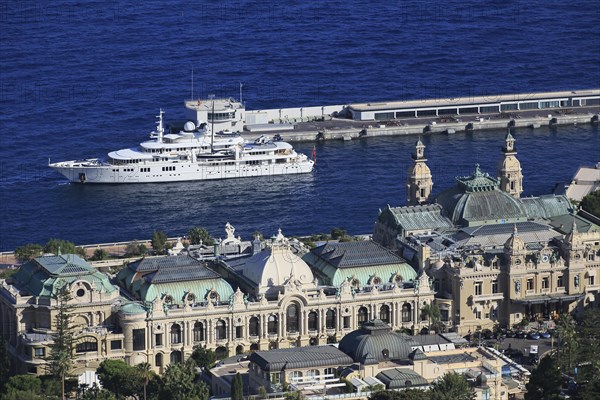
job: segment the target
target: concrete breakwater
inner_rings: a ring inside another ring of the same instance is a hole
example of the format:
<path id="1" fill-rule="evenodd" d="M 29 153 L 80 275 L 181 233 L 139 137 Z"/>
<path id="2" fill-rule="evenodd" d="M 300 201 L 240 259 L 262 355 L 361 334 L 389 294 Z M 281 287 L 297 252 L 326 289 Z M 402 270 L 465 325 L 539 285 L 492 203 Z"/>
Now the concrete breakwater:
<path id="1" fill-rule="evenodd" d="M 338 119 L 332 119 L 307 123 L 298 123 L 293 130 L 281 131 L 272 131 L 268 134 L 278 134 L 285 140 L 291 142 L 300 142 L 326 140 L 350 140 L 370 137 L 429 134 L 452 134 L 456 132 L 514 128 L 529 128 L 534 129 L 543 126 L 551 126 L 598 123 L 599 119 L 598 108 L 575 114 L 551 113 L 542 116 L 538 115 L 529 115 L 525 112 L 516 114 L 512 117 L 496 114 L 462 118 L 416 118 L 409 121 L 380 122 L 374 121 L 358 124 L 354 121 Z M 245 132 L 242 134 L 250 140 L 260 136 L 260 133 L 252 132 Z"/>
<path id="2" fill-rule="evenodd" d="M 387 102 L 376 102 L 329 106 L 246 111 L 244 133 L 248 138 L 259 137 L 261 133 L 278 134 L 287 141 L 307 141 L 341 139 L 350 140 L 363 137 L 439 133 L 449 133 L 490 129 L 519 128 L 525 127 L 538 128 L 542 126 L 597 123 L 600 110 L 600 89 L 585 90 L 468 97 L 444 99 L 407 100 Z"/>

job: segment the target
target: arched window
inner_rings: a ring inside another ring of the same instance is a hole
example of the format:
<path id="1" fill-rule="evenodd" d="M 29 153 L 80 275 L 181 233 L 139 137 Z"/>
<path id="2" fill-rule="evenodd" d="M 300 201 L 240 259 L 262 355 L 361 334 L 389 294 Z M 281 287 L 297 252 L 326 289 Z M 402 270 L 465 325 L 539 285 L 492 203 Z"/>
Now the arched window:
<path id="1" fill-rule="evenodd" d="M 306 376 L 312 378 L 320 376 L 320 371 L 316 369 L 311 369 L 306 372 Z"/>
<path id="2" fill-rule="evenodd" d="M 412 314 L 411 305 L 407 303 L 404 303 L 402 307 L 402 322 L 411 322 L 412 320 Z"/>
<path id="3" fill-rule="evenodd" d="M 318 330 L 318 316 L 316 312 L 314 311 L 313 311 L 308 314 L 308 330 L 310 331 L 314 331 Z"/>
<path id="4" fill-rule="evenodd" d="M 324 373 L 326 375 L 333 375 L 329 377 L 336 377 L 336 368 L 332 367 L 327 367 L 329 368 L 325 368 Z"/>
<path id="5" fill-rule="evenodd" d="M 256 343 L 254 343 L 250 345 L 250 350 L 251 352 L 256 351 L 260 350 L 259 349 L 259 345 Z"/>
<path id="6" fill-rule="evenodd" d="M 182 361 L 182 353 L 179 351 L 173 351 L 170 355 L 170 363 L 173 364 L 181 363 Z"/>
<path id="7" fill-rule="evenodd" d="M 379 314 L 379 319 L 384 322 L 389 323 L 390 321 L 389 314 L 390 316 L 390 309 L 388 305 L 383 305 L 380 307 Z"/>
<path id="8" fill-rule="evenodd" d="M 171 340 L 171 344 L 178 344 L 182 342 L 182 339 L 181 328 L 179 324 L 173 324 L 171 327 L 170 334 Z"/>
<path id="9" fill-rule="evenodd" d="M 249 335 L 252 336 L 259 336 L 260 334 L 260 323 L 258 317 L 251 317 L 249 321 Z"/>
<path id="10" fill-rule="evenodd" d="M 328 310 L 326 313 L 326 328 L 329 329 L 335 329 L 336 327 L 336 312 L 333 310 Z"/>
<path id="11" fill-rule="evenodd" d="M 163 354 L 161 353 L 159 353 L 155 355 L 155 366 L 160 367 L 164 366 L 163 365 Z"/>
<path id="12" fill-rule="evenodd" d="M 244 347 L 242 345 L 238 345 L 236 348 L 236 355 L 240 355 L 244 353 Z"/>
<path id="13" fill-rule="evenodd" d="M 197 321 L 194 325 L 193 332 L 193 340 L 196 342 L 204 341 L 204 327 L 202 323 Z"/>
<path id="14" fill-rule="evenodd" d="M 358 321 L 359 325 L 364 323 L 368 321 L 368 311 L 366 307 L 360 307 L 358 311 Z"/>
<path id="15" fill-rule="evenodd" d="M 268 319 L 268 334 L 277 334 L 278 332 L 278 320 L 276 315 L 270 315 Z"/>
<path id="16" fill-rule="evenodd" d="M 292 304 L 287 308 L 286 315 L 286 322 L 287 332 L 294 333 L 299 332 L 299 326 L 300 328 L 299 320 L 300 312 L 299 308 L 297 304 Z"/>
<path id="17" fill-rule="evenodd" d="M 216 324 L 216 339 L 219 340 L 225 339 L 227 338 L 226 325 L 225 321 L 221 320 L 219 320 Z"/>
<path id="18" fill-rule="evenodd" d="M 293 385 L 295 383 L 299 383 L 299 380 L 300 382 L 303 375 L 301 371 L 292 371 L 290 374 L 290 381 Z"/>
<path id="19" fill-rule="evenodd" d="M 228 357 L 228 351 L 226 347 L 220 346 L 215 349 L 215 354 L 217 358 L 218 359 L 222 359 Z"/>

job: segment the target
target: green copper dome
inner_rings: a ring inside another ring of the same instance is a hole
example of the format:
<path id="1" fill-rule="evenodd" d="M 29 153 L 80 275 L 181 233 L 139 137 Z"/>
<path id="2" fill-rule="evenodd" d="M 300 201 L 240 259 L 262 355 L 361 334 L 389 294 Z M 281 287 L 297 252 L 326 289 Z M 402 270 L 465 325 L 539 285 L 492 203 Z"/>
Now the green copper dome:
<path id="1" fill-rule="evenodd" d="M 503 223 L 523 221 L 527 220 L 527 212 L 521 201 L 513 197 L 500 189 L 498 180 L 481 171 L 478 164 L 474 172 L 469 176 L 457 178 L 457 185 L 443 192 L 437 197 L 436 202 L 442 206 L 452 222 L 457 225 L 466 226 L 474 226 L 489 223 Z"/>

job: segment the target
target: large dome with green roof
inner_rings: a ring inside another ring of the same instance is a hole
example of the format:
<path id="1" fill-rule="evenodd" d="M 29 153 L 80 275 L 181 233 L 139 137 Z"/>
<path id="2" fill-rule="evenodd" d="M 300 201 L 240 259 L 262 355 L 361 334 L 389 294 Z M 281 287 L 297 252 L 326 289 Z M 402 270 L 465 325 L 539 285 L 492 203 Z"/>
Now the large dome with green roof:
<path id="1" fill-rule="evenodd" d="M 471 226 L 489 223 L 501 223 L 527 221 L 527 212 L 521 201 L 500 189 L 498 180 L 481 171 L 477 164 L 475 170 L 470 176 L 457 178 L 457 184 L 453 187 L 444 191 L 437 197 L 436 202 L 442 206 L 452 222 L 457 225 L 464 226 Z"/>

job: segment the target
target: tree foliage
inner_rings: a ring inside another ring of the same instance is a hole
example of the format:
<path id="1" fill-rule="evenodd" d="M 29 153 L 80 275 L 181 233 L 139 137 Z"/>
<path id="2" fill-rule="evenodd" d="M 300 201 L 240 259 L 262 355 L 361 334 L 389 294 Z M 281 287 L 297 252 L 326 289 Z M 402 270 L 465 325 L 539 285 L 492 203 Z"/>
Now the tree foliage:
<path id="1" fill-rule="evenodd" d="M 0 334 L 0 393 L 2 393 L 4 388 L 10 377 L 11 367 L 11 363 L 10 358 L 8 354 L 7 348 L 7 344 L 1 332 Z"/>
<path id="2" fill-rule="evenodd" d="M 104 260 L 108 258 L 109 254 L 105 249 L 96 249 L 93 254 L 90 260 L 95 261 L 99 261 Z"/>
<path id="3" fill-rule="evenodd" d="M 215 363 L 217 359 L 216 353 L 212 350 L 204 347 L 200 345 L 195 346 L 191 355 L 191 359 L 193 359 L 197 366 L 201 368 L 208 368 L 212 367 Z"/>
<path id="4" fill-rule="evenodd" d="M 47 358 L 48 367 L 48 372 L 61 382 L 61 390 L 62 394 L 61 398 L 64 398 L 65 390 L 65 381 L 73 368 L 74 364 L 73 346 L 74 344 L 74 332 L 75 328 L 72 323 L 72 318 L 74 307 L 70 302 L 72 299 L 68 284 L 64 284 L 53 297 L 56 304 L 55 329 L 50 346 L 49 356 Z"/>
<path id="5" fill-rule="evenodd" d="M 243 392 L 243 381 L 241 376 L 239 372 L 237 372 L 232 382 L 231 390 L 231 394 L 230 396 L 232 400 L 242 400 L 244 399 Z"/>
<path id="6" fill-rule="evenodd" d="M 40 256 L 43 252 L 43 247 L 38 244 L 31 244 L 31 243 L 23 246 L 17 247 L 14 252 L 15 257 L 19 262 L 24 263 L 36 257 Z"/>
<path id="7" fill-rule="evenodd" d="M 136 241 L 135 241 L 128 243 L 125 249 L 125 253 L 124 256 L 127 257 L 134 257 L 146 255 L 148 251 L 146 246 Z"/>
<path id="8" fill-rule="evenodd" d="M 377 391 L 373 393 L 369 396 L 369 400 L 430 400 L 430 393 L 426 391 L 417 389 L 407 389 L 401 391 L 385 390 Z"/>
<path id="9" fill-rule="evenodd" d="M 441 314 L 439 307 L 434 303 L 429 304 L 425 304 L 421 310 L 423 315 L 428 319 L 429 323 L 429 330 L 431 331 L 432 327 L 436 332 L 439 330 L 439 325 Z"/>
<path id="10" fill-rule="evenodd" d="M 195 383 L 196 374 L 195 369 L 195 365 L 193 361 L 188 360 L 186 363 L 180 363 L 170 364 L 163 375 L 162 384 L 159 397 L 162 399 L 181 400 L 207 400 L 209 396 L 209 391 L 206 385 L 202 382 L 199 384 Z"/>
<path id="11" fill-rule="evenodd" d="M 450 372 L 445 374 L 442 378 L 433 383 L 430 393 L 431 400 L 473 400 L 476 394 L 474 388 L 472 388 L 463 375 L 454 372 Z"/>
<path id="12" fill-rule="evenodd" d="M 113 360 L 107 359 L 101 363 L 97 370 L 97 374 L 103 388 L 104 388 L 115 394 L 116 398 L 118 399 L 129 396 L 133 396 L 143 391 L 142 387 L 143 383 L 139 371 L 135 368 L 130 366 L 121 360 Z"/>
<path id="13" fill-rule="evenodd" d="M 167 243 L 167 236 L 164 232 L 160 231 L 154 231 L 152 235 L 151 243 L 152 247 L 157 254 L 162 254 L 165 252 Z"/>
<path id="14" fill-rule="evenodd" d="M 561 387 L 561 373 L 556 364 L 555 360 L 551 357 L 543 357 L 537 367 L 532 372 L 529 381 L 526 386 L 527 393 L 525 395 L 525 400 L 551 400 L 558 399 Z"/>
<path id="15" fill-rule="evenodd" d="M 8 379 L 4 386 L 3 394 L 0 400 L 35 400 L 42 399 L 41 392 L 41 380 L 37 376 L 31 375 L 17 375 Z"/>
<path id="16" fill-rule="evenodd" d="M 600 218 L 600 190 L 596 190 L 583 198 L 580 204 L 581 208 L 599 218 Z"/>
<path id="17" fill-rule="evenodd" d="M 192 227 L 188 232 L 188 239 L 192 245 L 197 245 L 201 243 L 201 242 L 206 245 L 210 246 L 214 245 L 215 241 L 214 239 L 205 228 L 201 227 Z"/>
<path id="18" fill-rule="evenodd" d="M 62 254 L 74 254 L 78 255 L 83 258 L 86 258 L 86 254 L 84 249 L 80 247 L 75 246 L 75 244 L 69 241 L 54 238 L 49 240 L 43 248 L 43 253 Z"/>

